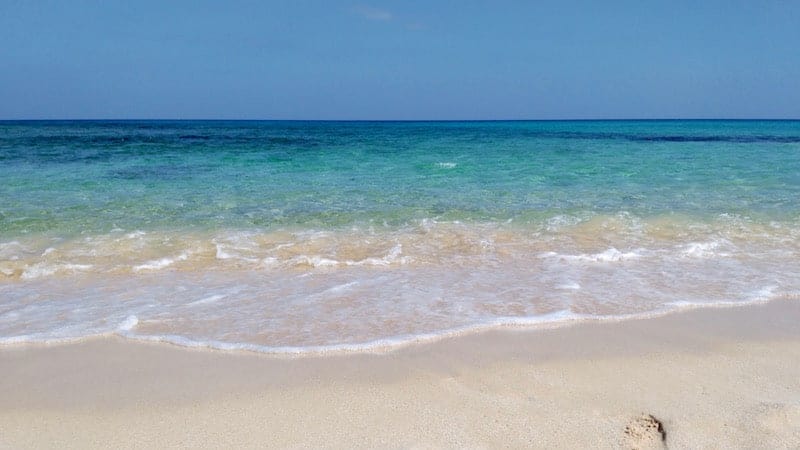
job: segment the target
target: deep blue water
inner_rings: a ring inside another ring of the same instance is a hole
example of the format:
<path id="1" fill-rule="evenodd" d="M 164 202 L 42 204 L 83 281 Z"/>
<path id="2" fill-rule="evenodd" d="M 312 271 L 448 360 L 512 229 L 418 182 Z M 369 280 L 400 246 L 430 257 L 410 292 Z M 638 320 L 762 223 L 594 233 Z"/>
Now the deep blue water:
<path id="1" fill-rule="evenodd" d="M 344 226 L 370 220 L 399 225 L 423 218 L 462 220 L 538 220 L 557 214 L 611 213 L 622 211 L 645 215 L 678 212 L 696 215 L 731 213 L 778 219 L 800 213 L 800 121 L 604 121 L 550 122 L 249 122 L 182 121 L 80 122 L 1 122 L 0 131 L 0 235 L 43 232 L 66 233 L 107 231 L 113 228 L 206 227 Z"/>

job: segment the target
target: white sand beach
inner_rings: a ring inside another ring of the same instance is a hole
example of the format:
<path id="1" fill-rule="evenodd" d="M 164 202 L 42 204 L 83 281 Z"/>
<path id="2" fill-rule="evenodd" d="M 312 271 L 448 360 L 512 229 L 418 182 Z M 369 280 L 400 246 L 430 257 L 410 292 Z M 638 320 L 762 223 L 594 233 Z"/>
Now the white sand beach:
<path id="1" fill-rule="evenodd" d="M 653 319 L 610 323 L 590 323 L 550 330 L 502 330 L 455 338 L 378 355 L 343 355 L 296 358 L 190 349 L 104 338 L 69 345 L 5 347 L 0 350 L 0 448 L 173 448 L 177 447 L 370 448 L 663 448 L 798 448 L 800 438 L 800 303 L 793 300 L 740 308 L 695 310 Z"/>

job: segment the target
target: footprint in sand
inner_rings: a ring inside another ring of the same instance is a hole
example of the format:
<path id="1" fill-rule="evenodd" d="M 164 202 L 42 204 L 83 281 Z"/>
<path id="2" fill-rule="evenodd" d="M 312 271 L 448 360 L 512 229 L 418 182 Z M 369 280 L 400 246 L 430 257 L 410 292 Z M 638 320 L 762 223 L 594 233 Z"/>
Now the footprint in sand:
<path id="1" fill-rule="evenodd" d="M 629 449 L 641 450 L 648 449 L 666 449 L 666 432 L 661 421 L 660 421 L 653 416 L 648 414 L 644 414 L 636 418 L 632 419 L 624 429 L 623 447 Z"/>

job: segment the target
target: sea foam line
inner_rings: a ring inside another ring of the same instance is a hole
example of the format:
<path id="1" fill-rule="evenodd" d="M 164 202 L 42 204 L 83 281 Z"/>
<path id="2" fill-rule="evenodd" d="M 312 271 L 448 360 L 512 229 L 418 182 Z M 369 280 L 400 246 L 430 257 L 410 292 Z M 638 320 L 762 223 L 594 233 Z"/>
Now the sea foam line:
<path id="1" fill-rule="evenodd" d="M 233 343 L 213 340 L 201 341 L 178 335 L 141 335 L 134 333 L 139 320 L 136 316 L 129 316 L 113 331 L 82 336 L 50 338 L 38 338 L 43 334 L 13 336 L 0 338 L 0 346 L 37 345 L 61 345 L 82 342 L 90 339 L 115 336 L 134 341 L 174 345 L 182 347 L 215 351 L 250 352 L 274 356 L 296 357 L 350 354 L 384 354 L 412 346 L 427 344 L 468 335 L 504 329 L 533 330 L 559 328 L 587 323 L 612 323 L 625 321 L 650 319 L 698 309 L 727 308 L 743 307 L 783 300 L 800 300 L 800 291 L 778 294 L 774 293 L 775 286 L 769 286 L 753 293 L 750 299 L 742 301 L 723 301 L 704 303 L 677 301 L 668 303 L 662 308 L 647 312 L 599 316 L 574 313 L 565 309 L 537 316 L 511 317 L 500 317 L 487 321 L 435 332 L 387 337 L 360 343 L 351 343 L 305 346 L 270 346 L 248 343 Z"/>

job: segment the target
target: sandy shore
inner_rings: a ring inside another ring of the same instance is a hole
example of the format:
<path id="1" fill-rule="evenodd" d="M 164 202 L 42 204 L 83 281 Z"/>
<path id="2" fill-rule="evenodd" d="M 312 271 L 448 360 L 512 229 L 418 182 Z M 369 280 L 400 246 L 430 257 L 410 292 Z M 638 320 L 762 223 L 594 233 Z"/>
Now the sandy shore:
<path id="1" fill-rule="evenodd" d="M 296 358 L 185 349 L 173 346 L 127 342 L 117 338 L 98 339 L 73 345 L 0 347 L 0 448 L 308 447 L 429 448 L 477 447 L 616 448 L 800 448 L 800 301 L 782 301 L 764 305 L 730 309 L 697 310 L 654 319 L 613 323 L 591 323 L 558 329 L 527 331 L 495 331 L 403 349 L 383 355 L 348 355 Z"/>

